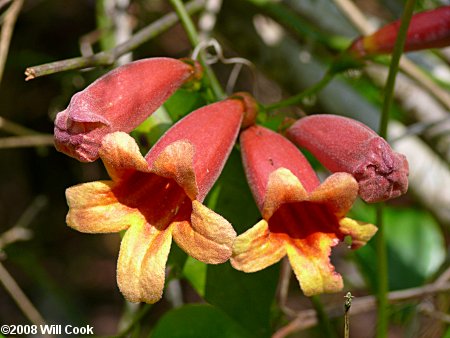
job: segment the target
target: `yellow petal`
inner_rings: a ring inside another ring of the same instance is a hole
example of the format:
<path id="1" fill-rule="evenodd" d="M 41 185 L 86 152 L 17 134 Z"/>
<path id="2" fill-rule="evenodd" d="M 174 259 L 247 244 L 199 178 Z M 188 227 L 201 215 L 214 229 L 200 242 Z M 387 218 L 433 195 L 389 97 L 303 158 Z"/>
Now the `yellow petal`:
<path id="1" fill-rule="evenodd" d="M 358 194 L 358 183 L 353 177 L 353 176 L 347 173 L 335 173 L 327 178 L 321 185 L 310 194 L 309 201 L 324 204 L 326 204 L 331 212 L 335 214 L 338 218 L 343 217 L 351 208 Z"/>
<path id="2" fill-rule="evenodd" d="M 306 200 L 308 198 L 308 194 L 297 177 L 289 170 L 285 168 L 279 168 L 271 173 L 269 177 L 264 201 L 262 214 L 264 219 L 268 220 L 282 204 L 287 203 Z"/>
<path id="3" fill-rule="evenodd" d="M 69 207 L 69 211 L 66 220 L 67 224 L 71 227 L 79 231 L 87 233 L 106 233 L 117 232 L 126 229 L 133 224 L 138 224 L 143 222 L 144 218 L 136 209 L 130 208 L 118 202 L 111 190 L 116 184 L 110 181 L 97 181 L 78 185 L 71 187 L 66 190 L 66 196 Z"/>
<path id="4" fill-rule="evenodd" d="M 352 242 L 351 249 L 357 249 L 364 245 L 374 236 L 378 229 L 375 225 L 358 221 L 348 218 L 343 218 L 339 223 L 341 232 L 344 234 L 352 237 Z"/>
<path id="5" fill-rule="evenodd" d="M 321 233 L 316 233 L 313 238 L 309 238 L 305 244 L 304 240 L 300 241 L 292 241 L 286 244 L 286 250 L 292 267 L 303 291 L 306 296 L 310 296 L 323 293 L 330 293 L 340 291 L 343 287 L 342 277 L 335 271 L 333 266 L 330 262 L 329 256 L 331 251 L 331 246 L 336 245 L 338 241 L 334 236 Z"/>
<path id="6" fill-rule="evenodd" d="M 119 288 L 127 300 L 131 302 L 144 302 L 152 304 L 161 299 L 164 287 L 165 277 L 165 268 L 171 244 L 172 236 L 170 227 L 161 231 L 152 226 L 147 223 L 134 225 L 126 232 L 121 244 L 117 269 L 117 280 Z"/>
<path id="7" fill-rule="evenodd" d="M 128 173 L 135 171 L 149 172 L 150 170 L 149 166 L 144 158 L 141 154 L 138 146 L 134 139 L 124 132 L 117 132 L 106 135 L 102 141 L 102 145 L 99 151 L 99 154 L 109 174 L 113 181 L 118 181 L 124 177 Z"/>
<path id="8" fill-rule="evenodd" d="M 233 255 L 231 258 L 231 263 L 234 268 L 246 272 L 253 272 L 261 270 L 281 260 L 286 254 L 285 246 L 282 240 L 278 239 L 270 234 L 267 222 L 262 220 L 254 226 L 236 238 L 233 247 Z"/>
<path id="9" fill-rule="evenodd" d="M 216 264 L 225 262 L 230 258 L 232 251 L 232 245 L 236 237 L 236 233 L 230 223 L 225 219 L 208 208 L 204 206 L 198 201 L 194 200 L 192 204 L 191 222 L 179 222 L 174 224 L 173 233 L 174 239 L 181 248 L 192 257 L 203 262 L 210 264 Z"/>
<path id="10" fill-rule="evenodd" d="M 153 163 L 152 172 L 160 176 L 173 179 L 177 184 L 183 188 L 190 199 L 195 201 L 198 191 L 193 164 L 194 152 L 194 147 L 190 142 L 181 140 L 170 144 L 160 153 Z"/>

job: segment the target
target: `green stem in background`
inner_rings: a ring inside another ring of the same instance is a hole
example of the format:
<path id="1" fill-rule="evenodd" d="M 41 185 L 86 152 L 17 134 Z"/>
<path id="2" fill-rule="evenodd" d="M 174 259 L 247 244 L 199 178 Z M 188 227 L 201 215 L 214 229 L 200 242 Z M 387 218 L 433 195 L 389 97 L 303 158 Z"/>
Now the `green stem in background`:
<path id="1" fill-rule="evenodd" d="M 147 314 L 152 307 L 152 304 L 144 304 L 134 315 L 130 324 L 121 332 L 115 336 L 113 337 L 116 338 L 123 338 L 128 336 L 136 327 L 139 323 L 142 318 Z"/>
<path id="2" fill-rule="evenodd" d="M 114 32 L 114 23 L 111 16 L 108 15 L 106 3 L 107 0 L 96 1 L 96 17 L 97 27 L 101 33 L 99 41 L 102 51 L 104 51 L 113 48 L 116 44 Z"/>
<path id="3" fill-rule="evenodd" d="M 382 338 L 387 337 L 388 329 L 388 301 L 387 297 L 388 293 L 388 272 L 387 253 L 385 231 L 383 221 L 383 206 L 381 203 L 377 208 L 377 224 L 379 229 L 376 238 L 378 281 L 378 311 L 377 338 Z M 399 68 L 399 63 L 405 42 L 408 28 L 413 12 L 415 4 L 415 0 L 407 0 L 402 17 L 401 22 L 389 69 L 389 73 L 384 92 L 384 99 L 380 123 L 379 133 L 381 137 L 386 138 L 389 118 L 389 114 L 393 96 L 396 76 Z"/>
<path id="4" fill-rule="evenodd" d="M 170 1 L 176 12 L 186 32 L 191 43 L 194 47 L 198 45 L 200 41 L 199 36 L 195 27 L 188 12 L 187 12 L 182 0 L 170 0 Z M 211 68 L 206 63 L 203 56 L 203 53 L 199 53 L 199 63 L 203 66 L 206 77 L 213 92 L 216 100 L 225 98 L 225 94 L 220 84 Z"/>
<path id="5" fill-rule="evenodd" d="M 334 77 L 334 73 L 328 71 L 321 80 L 305 90 L 298 94 L 287 99 L 264 106 L 264 110 L 269 111 L 294 105 L 302 103 L 303 100 L 308 97 L 315 94 L 325 87 Z"/>
<path id="6" fill-rule="evenodd" d="M 387 253 L 385 231 L 383 221 L 383 204 L 381 203 L 376 206 L 376 223 L 378 227 L 378 231 L 376 235 L 376 242 L 375 242 L 377 257 L 378 286 L 377 293 L 377 300 L 378 304 L 377 313 L 378 318 L 377 323 L 377 338 L 382 338 L 387 337 L 388 327 L 388 292 L 389 288 L 388 277 L 388 270 Z"/>
<path id="7" fill-rule="evenodd" d="M 319 328 L 322 332 L 322 336 L 324 337 L 333 338 L 337 338 L 337 335 L 333 328 L 327 313 L 324 308 L 320 299 L 318 296 L 312 296 L 310 299 L 317 314 L 318 322 L 318 326 Z"/>

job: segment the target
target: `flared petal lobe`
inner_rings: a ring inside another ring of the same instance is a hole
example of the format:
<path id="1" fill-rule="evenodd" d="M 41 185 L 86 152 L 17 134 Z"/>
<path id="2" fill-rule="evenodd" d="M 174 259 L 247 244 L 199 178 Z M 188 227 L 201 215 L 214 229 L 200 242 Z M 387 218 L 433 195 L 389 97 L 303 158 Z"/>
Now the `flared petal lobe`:
<path id="1" fill-rule="evenodd" d="M 196 68 L 179 60 L 167 58 L 151 58 L 133 62 L 117 68 L 98 79 L 82 91 L 77 93 L 73 96 L 67 109 L 57 114 L 55 122 L 55 145 L 56 149 L 81 161 L 90 162 L 98 158 L 98 153 L 103 137 L 108 134 L 117 131 L 129 132 L 139 125 L 151 114 L 178 88 L 195 74 Z"/>
<path id="2" fill-rule="evenodd" d="M 127 299 L 132 302 L 144 302 L 152 304 L 161 299 L 163 293 L 165 277 L 165 268 L 172 240 L 171 228 L 160 230 L 146 223 L 138 225 L 134 225 L 126 232 L 121 244 L 117 267 L 117 282 L 120 290 Z"/>
<path id="3" fill-rule="evenodd" d="M 246 272 L 254 272 L 259 271 L 280 261 L 286 254 L 286 248 L 283 241 L 277 236 L 272 235 L 269 229 L 268 223 L 264 220 L 261 221 L 244 233 L 236 238 L 233 247 L 233 255 L 231 259 L 231 263 L 234 268 Z"/>
<path id="4" fill-rule="evenodd" d="M 216 264 L 223 263 L 230 258 L 232 251 L 232 245 L 236 237 L 236 233 L 230 223 L 222 217 L 206 207 L 197 201 L 193 201 L 191 218 L 190 222 L 186 221 L 174 224 L 173 236 L 177 244 L 187 253 L 192 257 L 203 262 L 210 264 Z"/>
<path id="5" fill-rule="evenodd" d="M 377 202 L 394 198 L 406 193 L 408 186 L 408 163 L 405 156 L 394 151 L 385 140 L 380 137 L 372 130 L 360 122 L 345 117 L 333 115 L 314 115 L 300 119 L 288 129 L 287 135 L 293 142 L 309 151 L 331 172 L 344 172 L 352 174 L 359 183 L 359 195 L 367 202 Z"/>
<path id="6" fill-rule="evenodd" d="M 133 224 L 141 224 L 144 220 L 141 214 L 134 209 L 120 203 L 112 190 L 115 185 L 112 181 L 97 181 L 74 186 L 66 190 L 66 195 L 69 211 L 66 220 L 68 225 L 78 231 L 88 233 L 113 233 L 126 229 Z"/>
<path id="7" fill-rule="evenodd" d="M 412 16 L 408 30 L 404 48 L 404 52 L 433 48 L 441 48 L 450 45 L 450 6 L 443 6 L 436 9 L 424 12 L 418 13 Z M 386 25 L 372 34 L 360 37 L 355 40 L 349 48 L 349 52 L 356 57 L 362 57 L 379 54 L 392 53 L 398 33 L 400 25 L 400 20 L 398 20 Z"/>
<path id="8" fill-rule="evenodd" d="M 340 173 L 330 176 L 324 183 L 320 184 L 317 177 L 309 164 L 298 149 L 281 135 L 259 126 L 253 126 L 241 133 L 241 151 L 247 177 L 253 193 L 264 219 L 252 228 L 236 238 L 231 263 L 237 269 L 247 272 L 257 271 L 277 262 L 283 257 L 287 255 L 303 291 L 308 296 L 325 292 L 337 292 L 343 287 L 342 277 L 335 270 L 329 259 L 332 247 L 344 240 L 345 236 L 351 236 L 354 240 L 354 249 L 366 243 L 376 231 L 375 226 L 354 221 L 344 217 L 357 197 L 358 184 L 350 174 Z"/>

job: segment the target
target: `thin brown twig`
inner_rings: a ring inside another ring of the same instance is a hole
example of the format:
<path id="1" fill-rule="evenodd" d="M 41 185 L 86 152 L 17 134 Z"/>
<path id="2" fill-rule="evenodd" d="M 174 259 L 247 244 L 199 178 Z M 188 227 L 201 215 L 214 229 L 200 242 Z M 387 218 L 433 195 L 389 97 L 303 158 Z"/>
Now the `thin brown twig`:
<path id="1" fill-rule="evenodd" d="M 396 291 L 390 292 L 388 295 L 388 299 L 390 303 L 394 303 L 413 299 L 417 298 L 421 298 L 438 293 L 450 292 L 450 282 L 448 281 L 444 283 L 436 282 L 420 287 Z M 317 325 L 318 319 L 314 310 L 308 309 L 298 313 L 295 319 L 277 331 L 273 336 L 273 338 L 282 338 L 287 336 L 292 333 L 307 329 Z M 374 310 L 377 306 L 376 297 L 372 296 L 366 296 L 364 297 L 360 297 L 352 301 L 352 311 L 348 314 L 353 315 L 360 314 Z M 344 310 L 341 304 L 328 308 L 327 312 L 330 318 L 340 317 L 344 315 Z"/>
<path id="2" fill-rule="evenodd" d="M 2 249 L 8 245 L 18 241 L 24 241 L 28 240 L 32 238 L 32 233 L 33 232 L 28 229 L 21 227 L 14 227 L 2 233 L 0 237 L 0 253 Z"/>
<path id="3" fill-rule="evenodd" d="M 3 130 L 9 133 L 19 136 L 23 136 L 39 134 L 39 132 L 37 132 L 31 129 L 24 127 L 21 125 L 14 122 L 8 120 L 2 117 L 0 117 L 0 130 Z"/>
<path id="4" fill-rule="evenodd" d="M 35 218 L 38 213 L 47 205 L 47 198 L 42 195 L 37 195 L 31 203 L 27 208 L 22 214 L 18 220 L 12 228 L 4 232 L 0 236 L 0 251 L 8 245 L 13 243 L 17 241 L 26 240 L 30 239 L 33 233 L 27 228 Z"/>
<path id="5" fill-rule="evenodd" d="M 39 194 L 32 202 L 22 214 L 14 226 L 0 236 L 0 251 L 7 245 L 20 240 L 26 240 L 31 238 L 32 233 L 27 228 L 35 217 L 37 213 L 41 211 L 47 203 L 47 198 Z M 13 299 L 19 308 L 30 321 L 32 323 L 36 325 L 45 325 L 46 323 L 42 316 L 25 294 L 17 283 L 4 266 L 0 262 L 0 282 Z"/>
<path id="6" fill-rule="evenodd" d="M 152 38 L 164 32 L 177 23 L 179 19 L 175 13 L 171 12 L 136 33 L 127 41 L 118 45 L 110 50 L 104 51 L 85 57 L 77 57 L 69 59 L 57 61 L 41 65 L 30 67 L 26 69 L 25 73 L 27 81 L 38 77 L 69 70 L 80 69 L 97 66 L 107 66 L 113 64 L 117 58 L 135 49 Z M 205 0 L 191 0 L 185 7 L 189 14 L 193 14 L 203 8 Z"/>
<path id="7" fill-rule="evenodd" d="M 46 323 L 41 315 L 16 282 L 3 265 L 0 262 L 0 281 L 3 285 L 5 289 L 10 295 L 24 314 L 30 321 L 32 323 L 36 325 L 45 325 Z"/>
<path id="8" fill-rule="evenodd" d="M 420 312 L 431 318 L 436 319 L 447 324 L 450 324 L 450 315 L 437 310 L 432 302 L 423 302 L 418 308 L 419 312 Z"/>
<path id="9" fill-rule="evenodd" d="M 10 148 L 29 147 L 48 146 L 52 146 L 54 142 L 53 135 L 49 134 L 43 134 L 41 135 L 17 136 L 0 138 L 0 149 Z"/>
<path id="10" fill-rule="evenodd" d="M 23 0 L 15 0 L 6 11 L 1 31 L 0 40 L 0 82 L 2 78 L 11 39 L 13 33 L 14 27 L 16 21 L 23 4 Z"/>
<path id="11" fill-rule="evenodd" d="M 290 280 L 292 275 L 292 271 L 291 266 L 288 259 L 284 258 L 282 261 L 277 293 L 278 295 L 278 302 L 281 310 L 287 315 L 294 316 L 296 311 L 287 306 L 287 302 Z"/>
<path id="12" fill-rule="evenodd" d="M 437 279 L 436 278 L 435 284 L 440 285 L 444 284 L 448 281 L 450 281 L 450 266 L 446 268 L 443 273 L 441 273 Z"/>
<path id="13" fill-rule="evenodd" d="M 10 2 L 12 1 L 10 0 L 0 0 L 0 9 L 1 9 Z"/>

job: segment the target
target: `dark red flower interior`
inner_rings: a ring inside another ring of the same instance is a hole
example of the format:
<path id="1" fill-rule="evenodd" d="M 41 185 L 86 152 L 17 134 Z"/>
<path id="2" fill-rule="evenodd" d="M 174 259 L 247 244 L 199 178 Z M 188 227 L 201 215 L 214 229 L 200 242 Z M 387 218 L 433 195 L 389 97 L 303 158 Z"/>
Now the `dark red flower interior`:
<path id="1" fill-rule="evenodd" d="M 129 207 L 138 209 L 146 219 L 148 223 L 160 230 L 167 228 L 172 222 L 185 220 L 189 221 L 192 210 L 192 204 L 190 199 L 182 188 L 172 179 L 165 178 L 152 173 L 135 172 L 120 183 L 113 191 L 119 202 Z"/>
<path id="2" fill-rule="evenodd" d="M 275 212 L 269 220 L 269 229 L 272 234 L 284 234 L 293 239 L 307 239 L 316 233 L 325 233 L 338 235 L 339 238 L 343 237 L 340 233 L 338 219 L 329 209 L 326 205 L 313 202 L 304 201 L 300 202 L 285 203 Z"/>

